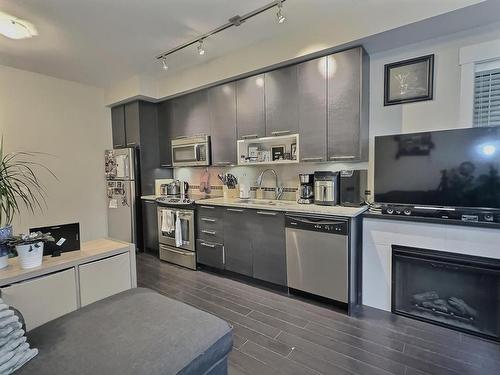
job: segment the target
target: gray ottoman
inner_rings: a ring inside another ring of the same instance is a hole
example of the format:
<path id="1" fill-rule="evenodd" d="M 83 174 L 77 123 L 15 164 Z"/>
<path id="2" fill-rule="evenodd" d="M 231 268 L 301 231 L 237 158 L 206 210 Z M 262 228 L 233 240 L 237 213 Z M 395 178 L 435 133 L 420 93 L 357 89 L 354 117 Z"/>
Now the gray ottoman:
<path id="1" fill-rule="evenodd" d="M 184 374 L 197 374 L 218 375 L 227 374 L 227 357 L 232 347 L 232 332 L 228 323 L 212 315 L 144 288 L 135 288 L 89 305 L 28 332 L 28 340 L 32 347 L 39 349 L 39 355 L 19 370 L 16 374 L 58 375 L 67 374 L 81 375 L 86 374 Z"/>

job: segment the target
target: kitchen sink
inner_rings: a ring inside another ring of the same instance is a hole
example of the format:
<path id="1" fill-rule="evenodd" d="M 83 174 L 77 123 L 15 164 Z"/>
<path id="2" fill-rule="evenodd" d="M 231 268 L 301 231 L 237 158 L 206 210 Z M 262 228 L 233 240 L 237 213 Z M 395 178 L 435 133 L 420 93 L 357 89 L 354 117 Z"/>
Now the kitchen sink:
<path id="1" fill-rule="evenodd" d="M 251 199 L 239 199 L 235 201 L 237 202 L 235 203 L 242 204 L 256 205 L 271 206 L 280 206 L 293 205 L 296 203 L 293 201 L 289 201 L 271 200 Z"/>

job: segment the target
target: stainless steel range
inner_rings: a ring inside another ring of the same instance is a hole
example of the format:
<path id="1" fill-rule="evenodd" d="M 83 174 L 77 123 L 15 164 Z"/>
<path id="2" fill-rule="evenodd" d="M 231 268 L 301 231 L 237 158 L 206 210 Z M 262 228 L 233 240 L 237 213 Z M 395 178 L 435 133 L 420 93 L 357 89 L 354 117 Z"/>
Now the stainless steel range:
<path id="1" fill-rule="evenodd" d="M 160 259 L 192 269 L 196 269 L 195 234 L 195 216 L 194 201 L 186 196 L 162 196 L 156 200 L 158 207 L 158 225 L 159 247 L 159 255 Z"/>

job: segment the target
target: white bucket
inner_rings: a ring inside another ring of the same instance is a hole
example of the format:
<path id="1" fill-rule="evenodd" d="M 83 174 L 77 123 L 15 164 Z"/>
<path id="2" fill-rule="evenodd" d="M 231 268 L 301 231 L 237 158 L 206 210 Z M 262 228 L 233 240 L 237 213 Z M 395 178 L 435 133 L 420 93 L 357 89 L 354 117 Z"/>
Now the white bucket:
<path id="1" fill-rule="evenodd" d="M 37 267 L 42 264 L 43 256 L 44 242 L 38 242 L 37 244 L 19 245 L 16 246 L 16 250 L 18 254 L 19 263 L 22 269 L 27 269 Z"/>

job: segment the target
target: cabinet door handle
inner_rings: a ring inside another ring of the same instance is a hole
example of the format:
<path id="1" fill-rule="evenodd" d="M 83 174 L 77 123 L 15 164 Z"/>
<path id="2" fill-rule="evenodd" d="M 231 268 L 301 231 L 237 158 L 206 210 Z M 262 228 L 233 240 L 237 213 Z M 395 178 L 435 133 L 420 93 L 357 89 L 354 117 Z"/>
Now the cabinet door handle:
<path id="1" fill-rule="evenodd" d="M 216 235 L 216 232 L 215 231 L 203 230 L 202 229 L 202 233 L 212 235 Z"/>
<path id="2" fill-rule="evenodd" d="M 275 216 L 278 214 L 274 212 L 258 211 L 257 210 L 257 214 L 262 215 L 271 216 Z"/>
<path id="3" fill-rule="evenodd" d="M 289 134 L 290 132 L 290 130 L 284 130 L 280 131 L 273 131 L 271 134 L 276 136 L 279 135 Z"/>
<path id="4" fill-rule="evenodd" d="M 162 164 L 159 166 L 164 167 L 172 167 L 172 164 Z"/>
<path id="5" fill-rule="evenodd" d="M 203 218 L 202 218 L 199 220 L 206 222 L 215 223 L 216 221 L 215 219 Z"/>
<path id="6" fill-rule="evenodd" d="M 249 135 L 244 135 L 240 137 L 243 139 L 245 139 L 258 138 L 258 134 L 251 134 Z"/>
<path id="7" fill-rule="evenodd" d="M 225 210 L 229 211 L 236 212 L 244 212 L 244 211 L 243 209 L 228 208 Z"/>
<path id="8" fill-rule="evenodd" d="M 223 162 L 215 162 L 214 165 L 224 166 L 229 165 L 233 164 L 231 163 L 233 162 L 225 161 Z"/>
<path id="9" fill-rule="evenodd" d="M 134 142 L 130 142 L 132 143 L 127 143 L 128 146 L 134 146 L 137 144 Z"/>
<path id="10" fill-rule="evenodd" d="M 225 248 L 223 245 L 222 250 L 222 262 L 225 266 L 226 261 L 225 252 Z"/>
<path id="11" fill-rule="evenodd" d="M 307 158 L 303 158 L 300 160 L 305 161 L 319 161 L 323 160 L 323 157 L 309 157 Z"/>
<path id="12" fill-rule="evenodd" d="M 215 209 L 215 207 L 211 206 L 207 206 L 204 205 L 200 206 L 200 208 L 207 209 Z"/>
<path id="13" fill-rule="evenodd" d="M 188 136 L 182 135 L 184 136 L 178 136 L 174 138 L 176 139 L 181 139 L 188 138 Z"/>
<path id="14" fill-rule="evenodd" d="M 215 248 L 216 246 L 212 244 L 204 243 L 206 242 L 203 242 L 199 243 L 203 246 L 211 248 Z"/>
<path id="15" fill-rule="evenodd" d="M 332 156 L 331 155 L 330 160 L 346 160 L 355 159 L 356 157 L 357 156 L 349 155 L 347 156 Z"/>
<path id="16" fill-rule="evenodd" d="M 114 145 L 114 147 L 122 147 L 125 145 L 121 144 L 118 144 Z"/>

